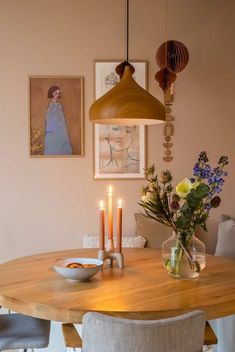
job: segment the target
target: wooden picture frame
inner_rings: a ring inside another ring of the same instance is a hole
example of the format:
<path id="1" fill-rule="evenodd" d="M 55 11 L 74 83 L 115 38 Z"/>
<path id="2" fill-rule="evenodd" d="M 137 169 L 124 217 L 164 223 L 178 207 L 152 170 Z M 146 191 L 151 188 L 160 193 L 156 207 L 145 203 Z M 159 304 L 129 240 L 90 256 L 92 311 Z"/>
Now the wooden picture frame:
<path id="1" fill-rule="evenodd" d="M 79 76 L 29 76 L 29 109 L 30 157 L 70 157 L 74 156 L 79 157 L 83 156 L 83 77 Z"/>
<path id="2" fill-rule="evenodd" d="M 94 124 L 94 179 L 144 179 L 144 169 L 146 166 L 146 130 L 145 126 L 128 126 L 104 125 Z M 119 76 L 115 73 L 115 68 L 122 61 L 95 61 L 95 99 L 97 99 L 119 82 Z M 133 76 L 139 85 L 146 89 L 147 87 L 147 62 L 143 61 L 134 61 L 130 63 L 135 67 L 135 72 Z"/>

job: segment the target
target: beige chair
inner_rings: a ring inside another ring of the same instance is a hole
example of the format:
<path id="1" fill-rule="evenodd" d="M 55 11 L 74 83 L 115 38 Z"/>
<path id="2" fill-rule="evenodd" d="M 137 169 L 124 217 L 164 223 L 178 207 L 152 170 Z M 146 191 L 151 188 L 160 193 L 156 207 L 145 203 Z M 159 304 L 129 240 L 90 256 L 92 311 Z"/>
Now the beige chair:
<path id="1" fill-rule="evenodd" d="M 216 247 L 215 255 L 224 257 L 235 261 L 235 219 L 230 217 L 226 215 L 221 215 L 218 227 L 218 239 Z M 221 352 L 235 352 L 235 337 L 234 333 L 235 327 L 235 315 L 230 315 L 230 316 L 210 321 L 210 323 L 215 330 L 217 336 L 219 341 L 218 346 L 218 350 Z"/>
<path id="2" fill-rule="evenodd" d="M 161 249 L 162 243 L 167 239 L 173 234 L 173 230 L 169 227 L 147 217 L 140 213 L 135 213 L 135 222 L 136 220 L 135 232 L 136 236 L 142 236 L 146 238 L 147 242 L 146 247 L 152 248 Z"/>
<path id="3" fill-rule="evenodd" d="M 198 352 L 202 351 L 203 344 L 208 344 L 214 342 L 215 336 L 209 325 L 205 321 L 204 313 L 200 311 L 196 311 L 179 316 L 167 319 L 155 320 L 133 320 L 117 318 L 98 313 L 86 313 L 83 319 L 83 339 L 82 341 L 73 324 L 62 324 L 65 344 L 67 348 L 75 350 L 82 347 L 83 352 L 149 352 Z"/>
<path id="4" fill-rule="evenodd" d="M 215 255 L 224 257 L 235 260 L 235 219 L 230 218 L 229 216 L 223 215 L 220 217 L 220 221 L 218 227 L 218 238 L 216 248 Z"/>

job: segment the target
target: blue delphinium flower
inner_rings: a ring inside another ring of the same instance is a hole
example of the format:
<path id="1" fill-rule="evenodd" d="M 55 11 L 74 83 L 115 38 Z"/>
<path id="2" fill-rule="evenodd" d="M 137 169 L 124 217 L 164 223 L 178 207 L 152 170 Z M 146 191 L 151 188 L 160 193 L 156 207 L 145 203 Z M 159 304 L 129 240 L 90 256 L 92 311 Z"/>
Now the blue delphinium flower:
<path id="1" fill-rule="evenodd" d="M 198 160 L 195 164 L 193 170 L 193 175 L 197 177 L 200 180 L 207 180 L 208 186 L 210 187 L 210 191 L 207 198 L 211 199 L 214 193 L 220 193 L 222 190 L 221 186 L 225 183 L 223 177 L 227 176 L 227 172 L 223 171 L 222 168 L 226 165 L 228 164 L 228 158 L 224 156 L 222 156 L 219 160 L 218 165 L 216 168 L 212 169 L 207 163 L 209 160 L 205 151 L 200 153 Z"/>
<path id="2" fill-rule="evenodd" d="M 198 158 L 198 160 L 195 164 L 193 170 L 193 175 L 197 177 L 202 180 L 207 179 L 209 179 L 212 175 L 212 170 L 210 166 L 211 165 L 206 164 L 209 160 L 207 157 L 207 156 L 206 152 L 201 152 Z"/>

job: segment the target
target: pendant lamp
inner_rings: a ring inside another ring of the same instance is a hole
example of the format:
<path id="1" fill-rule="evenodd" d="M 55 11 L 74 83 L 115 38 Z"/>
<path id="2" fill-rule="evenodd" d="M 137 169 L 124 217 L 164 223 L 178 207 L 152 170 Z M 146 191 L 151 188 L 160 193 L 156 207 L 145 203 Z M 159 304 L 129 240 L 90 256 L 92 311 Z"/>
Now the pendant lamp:
<path id="1" fill-rule="evenodd" d="M 132 76 L 133 72 L 133 67 L 128 63 L 129 37 L 129 0 L 126 0 L 126 60 L 117 67 L 122 67 L 121 74 L 119 73 L 120 69 L 117 70 L 121 78 L 118 84 L 94 102 L 90 108 L 89 115 L 91 122 L 98 124 L 123 125 L 147 125 L 163 123 L 166 117 L 166 114 L 164 105 L 144 89 L 138 85 Z"/>

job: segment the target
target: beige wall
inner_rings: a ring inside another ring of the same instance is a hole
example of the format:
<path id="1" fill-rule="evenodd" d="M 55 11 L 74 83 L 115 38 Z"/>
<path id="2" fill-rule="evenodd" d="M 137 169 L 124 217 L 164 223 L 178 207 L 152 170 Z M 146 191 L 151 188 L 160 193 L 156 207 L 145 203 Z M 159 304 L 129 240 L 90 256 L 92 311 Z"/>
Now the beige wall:
<path id="1" fill-rule="evenodd" d="M 1 153 L 0 186 L 0 230 L 1 236 L 0 261 L 37 252 L 81 246 L 83 235 L 89 233 L 98 234 L 98 200 L 104 196 L 109 182 L 93 180 L 92 126 L 88 118 L 88 109 L 93 101 L 94 81 L 93 63 L 95 59 L 115 60 L 124 57 L 124 0 L 0 0 L 0 117 L 1 121 L 0 136 Z M 175 117 L 174 160 L 170 165 L 162 162 L 162 127 L 156 126 L 148 128 L 148 161 L 157 163 L 159 169 L 171 167 L 176 182 L 186 176 L 190 176 L 194 161 L 199 151 L 206 149 L 213 163 L 222 153 L 230 157 L 230 173 L 224 188 L 222 206 L 210 215 L 209 231 L 205 238 L 209 249 L 213 250 L 216 239 L 216 228 L 220 214 L 224 213 L 235 216 L 234 202 L 235 194 L 234 182 L 235 142 L 235 106 L 234 102 L 235 80 L 235 70 L 233 65 L 235 57 L 234 36 L 235 24 L 234 18 L 235 8 L 234 0 L 169 0 L 168 38 L 180 40 L 186 44 L 190 53 L 190 62 L 186 69 L 178 75 L 173 113 Z M 85 158 L 29 158 L 28 153 L 28 100 L 28 75 L 82 75 L 85 79 Z M 157 68 L 155 61 L 156 48 L 164 41 L 164 0 L 131 0 L 130 38 L 130 58 L 149 61 L 149 91 L 162 99 L 162 94 L 154 79 Z M 116 194 L 125 200 L 124 221 L 124 233 L 129 234 L 134 232 L 134 212 L 138 210 L 137 202 L 142 181 L 112 181 Z"/>

